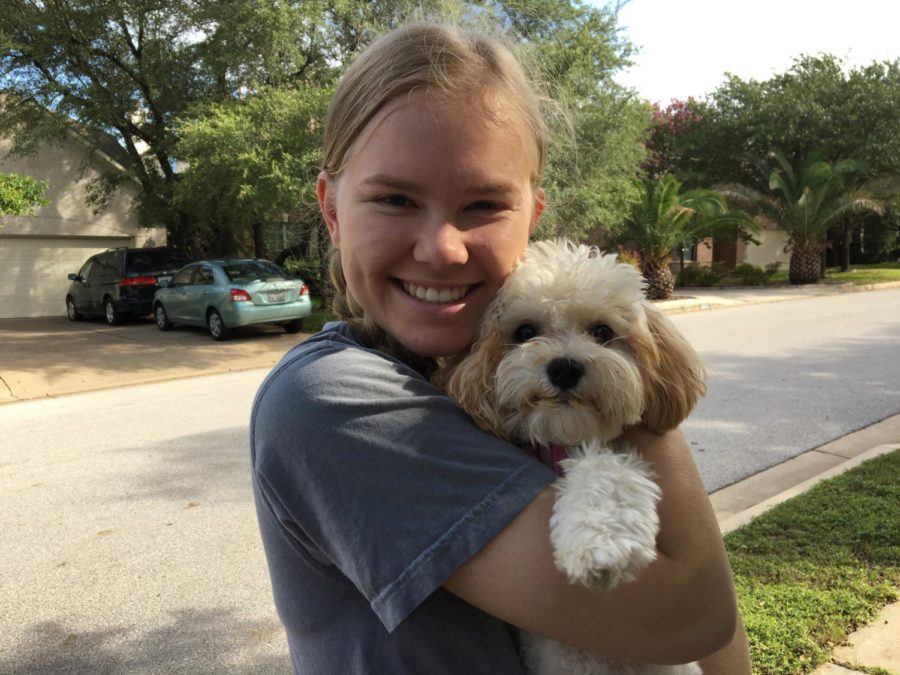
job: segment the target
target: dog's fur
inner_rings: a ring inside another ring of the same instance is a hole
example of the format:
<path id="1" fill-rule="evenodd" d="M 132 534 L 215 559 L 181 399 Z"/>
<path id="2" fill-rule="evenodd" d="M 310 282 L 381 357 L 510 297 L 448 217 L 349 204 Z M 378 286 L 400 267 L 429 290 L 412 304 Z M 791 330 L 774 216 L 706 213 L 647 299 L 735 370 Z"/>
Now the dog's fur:
<path id="1" fill-rule="evenodd" d="M 483 429 L 517 444 L 565 446 L 567 458 L 559 463 L 565 475 L 556 482 L 557 495 L 550 527 L 556 565 L 574 583 L 605 590 L 634 579 L 642 568 L 655 559 L 660 491 L 645 460 L 619 439 L 625 428 L 639 424 L 659 434 L 677 427 L 705 392 L 705 372 L 695 352 L 664 315 L 645 300 L 640 272 L 595 248 L 560 241 L 532 243 L 487 312 L 474 347 L 444 364 L 433 378 Z M 615 662 L 535 636 L 523 635 L 523 659 L 529 673 L 669 675 L 699 673 L 697 665 L 655 666 Z"/>

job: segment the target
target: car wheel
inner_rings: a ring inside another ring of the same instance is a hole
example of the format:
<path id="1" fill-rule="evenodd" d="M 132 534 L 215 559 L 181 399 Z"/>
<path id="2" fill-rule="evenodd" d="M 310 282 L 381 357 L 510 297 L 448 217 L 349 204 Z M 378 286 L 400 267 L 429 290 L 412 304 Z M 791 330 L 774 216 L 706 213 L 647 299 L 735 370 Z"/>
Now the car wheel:
<path id="1" fill-rule="evenodd" d="M 162 331 L 169 331 L 174 326 L 168 319 L 166 311 L 161 303 L 157 303 L 154 309 L 154 314 L 157 327 Z"/>
<path id="2" fill-rule="evenodd" d="M 122 314 L 116 310 L 111 298 L 106 298 L 104 302 L 104 311 L 107 324 L 113 326 L 118 325 L 122 323 Z"/>
<path id="3" fill-rule="evenodd" d="M 71 296 L 66 296 L 66 302 L 67 316 L 70 321 L 79 321 L 82 317 L 80 313 L 77 310 L 74 300 Z"/>
<path id="4" fill-rule="evenodd" d="M 228 330 L 217 310 L 212 309 L 208 312 L 207 321 L 208 327 L 210 334 L 215 340 L 220 341 L 226 340 L 228 337 Z"/>
<path id="5" fill-rule="evenodd" d="M 304 320 L 300 319 L 289 321 L 283 324 L 283 328 L 285 332 L 289 334 L 293 334 L 297 333 L 301 331 L 303 326 L 303 321 Z"/>

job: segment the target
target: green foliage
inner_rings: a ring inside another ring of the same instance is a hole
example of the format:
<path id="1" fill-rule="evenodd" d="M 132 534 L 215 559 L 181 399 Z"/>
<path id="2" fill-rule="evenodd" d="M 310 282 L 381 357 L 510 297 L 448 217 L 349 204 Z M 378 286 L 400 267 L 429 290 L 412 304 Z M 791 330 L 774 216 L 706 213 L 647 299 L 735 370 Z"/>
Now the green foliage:
<path id="1" fill-rule="evenodd" d="M 771 275 L 766 272 L 762 267 L 747 263 L 739 263 L 732 272 L 732 275 L 739 280 L 740 285 L 755 286 L 765 285 L 768 281 Z"/>
<path id="2" fill-rule="evenodd" d="M 781 505 L 725 538 L 735 576 L 741 611 L 750 641 L 754 672 L 760 675 L 803 675 L 825 661 L 832 646 L 853 630 L 870 620 L 882 606 L 896 599 L 900 575 L 900 484 L 894 479 L 900 472 L 900 450 L 874 459 L 841 476 L 822 483 L 805 494 Z"/>
<path id="3" fill-rule="evenodd" d="M 877 173 L 900 173 L 900 119 L 895 113 L 900 90 L 900 61 L 875 63 L 848 71 L 841 59 L 831 54 L 798 57 L 790 70 L 764 81 L 744 80 L 730 74 L 707 101 L 704 115 L 696 129 L 679 139 L 681 153 L 694 159 L 693 169 L 708 184 L 723 182 L 747 183 L 757 180 L 756 172 L 744 161 L 747 156 L 764 156 L 772 148 L 779 148 L 789 157 L 804 157 L 824 148 L 827 161 L 851 157 L 867 162 Z M 682 179 L 688 179 L 677 166 L 675 173 Z M 765 183 L 755 183 L 756 189 L 764 189 Z"/>
<path id="4" fill-rule="evenodd" d="M 227 102 L 270 86 L 319 86 L 333 80 L 336 66 L 348 51 L 336 6 L 322 1 L 303 2 L 232 0 L 212 2 L 137 0 L 126 2 L 33 3 L 26 0 L 5 0 L 0 15 L 0 75 L 6 95 L 0 115 L 0 134 L 13 137 L 16 152 L 26 153 L 74 128 L 93 148 L 109 149 L 110 142 L 119 144 L 116 158 L 142 187 L 140 215 L 145 224 L 167 224 L 176 244 L 203 250 L 189 214 L 175 205 L 177 120 L 199 105 Z M 115 170 L 105 177 L 111 187 L 122 178 Z M 109 192 L 100 187 L 95 194 Z"/>
<path id="5" fill-rule="evenodd" d="M 769 163 L 757 162 L 758 172 L 768 177 L 767 190 L 758 190 L 751 185 L 727 184 L 717 188 L 732 203 L 758 215 L 785 231 L 789 236 L 792 249 L 823 246 L 828 229 L 850 214 L 864 212 L 883 213 L 885 206 L 883 201 L 875 197 L 871 184 L 862 183 L 869 173 L 869 166 L 859 160 L 845 159 L 833 163 L 823 160 L 821 153 L 811 153 L 796 168 L 782 152 L 768 152 Z"/>
<path id="6" fill-rule="evenodd" d="M 710 287 L 718 285 L 729 274 L 723 263 L 715 262 L 708 266 L 697 264 L 686 265 L 679 275 L 678 280 L 679 286 L 702 287 Z"/>
<path id="7" fill-rule="evenodd" d="M 311 258 L 303 258 L 289 257 L 284 260 L 282 266 L 291 274 L 300 278 L 309 286 L 310 292 L 313 296 L 320 297 L 327 295 L 329 281 L 323 274 L 323 267 L 319 259 Z"/>
<path id="8" fill-rule="evenodd" d="M 39 181 L 29 176 L 18 174 L 0 174 L 0 216 L 12 215 L 10 216 L 28 215 L 36 208 L 47 204 L 45 194 L 49 184 L 47 181 Z"/>
<path id="9" fill-rule="evenodd" d="M 321 162 L 321 132 L 330 89 L 310 86 L 301 90 L 289 88 L 266 89 L 242 99 L 194 107 L 179 123 L 178 155 L 187 165 L 175 187 L 173 202 L 182 212 L 189 214 L 195 226 L 220 254 L 250 248 L 247 238 L 252 228 L 286 215 L 313 228 L 318 219 L 314 184 Z"/>
<path id="10" fill-rule="evenodd" d="M 669 174 L 664 174 L 658 178 L 637 183 L 638 199 L 632 203 L 623 226 L 616 236 L 616 242 L 631 243 L 639 252 L 644 266 L 665 263 L 676 246 L 707 237 L 734 237 L 741 236 L 750 231 L 758 231 L 759 226 L 742 212 L 729 210 L 725 200 L 718 192 L 707 190 L 690 190 L 682 193 L 679 181 Z"/>

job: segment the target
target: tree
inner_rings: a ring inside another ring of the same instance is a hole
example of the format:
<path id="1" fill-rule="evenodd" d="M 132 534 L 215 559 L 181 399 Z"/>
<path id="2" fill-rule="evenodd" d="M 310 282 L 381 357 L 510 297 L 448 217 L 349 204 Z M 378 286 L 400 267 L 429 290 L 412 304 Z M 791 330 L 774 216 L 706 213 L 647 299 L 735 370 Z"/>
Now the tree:
<path id="1" fill-rule="evenodd" d="M 539 236 L 566 236 L 575 240 L 595 240 L 620 224 L 635 193 L 633 180 L 646 156 L 644 144 L 647 130 L 648 107 L 614 81 L 615 72 L 628 65 L 633 46 L 621 36 L 615 11 L 562 0 L 545 0 L 531 3 L 497 3 L 504 7 L 510 23 L 525 39 L 526 60 L 534 61 L 541 79 L 549 84 L 551 97 L 562 105 L 552 116 L 553 133 L 544 183 L 548 198 L 548 208 L 539 225 Z"/>
<path id="2" fill-rule="evenodd" d="M 873 196 L 872 183 L 864 184 L 859 182 L 871 173 L 867 163 L 849 159 L 832 162 L 821 159 L 821 154 L 814 153 L 799 163 L 798 169 L 780 152 L 773 152 L 768 155 L 770 163 L 760 163 L 761 173 L 768 176 L 768 190 L 762 191 L 747 185 L 727 184 L 717 188 L 735 205 L 753 212 L 788 233 L 790 252 L 789 280 L 791 284 L 815 283 L 823 276 L 822 261 L 828 228 L 839 224 L 849 214 L 866 212 L 883 213 L 885 203 Z"/>
<path id="3" fill-rule="evenodd" d="M 34 208 L 48 204 L 44 196 L 48 186 L 46 181 L 41 182 L 32 177 L 19 174 L 9 173 L 11 174 L 0 174 L 0 216 L 14 216 L 27 215 L 32 212 Z"/>
<path id="4" fill-rule="evenodd" d="M 647 282 L 647 296 L 651 299 L 664 299 L 672 296 L 675 280 L 668 266 L 674 248 L 707 237 L 749 237 L 749 232 L 759 231 L 759 226 L 744 213 L 730 210 L 723 196 L 716 191 L 700 189 L 681 192 L 681 183 L 670 173 L 638 183 L 638 199 L 634 202 L 616 239 L 618 243 L 634 246 L 639 252 L 642 272 Z"/>
<path id="5" fill-rule="evenodd" d="M 340 53 L 329 27 L 327 3 L 323 2 L 181 0 L 136 0 L 126 3 L 115 0 L 1 0 L 0 5 L 0 81 L 6 94 L 0 116 L 0 135 L 12 136 L 17 154 L 34 151 L 38 144 L 60 137 L 73 121 L 87 131 L 86 140 L 99 146 L 111 135 L 126 154 L 126 172 L 141 184 L 140 214 L 143 223 L 167 225 L 174 242 L 201 256 L 204 246 L 187 213 L 172 203 L 178 176 L 174 151 L 178 139 L 174 120 L 198 103 L 229 100 L 262 86 L 326 80 L 334 75 L 334 57 Z M 124 177 L 109 173 L 94 187 L 98 207 Z"/>
<path id="6" fill-rule="evenodd" d="M 817 151 L 828 162 L 850 157 L 869 163 L 875 173 L 900 174 L 900 116 L 896 115 L 897 102 L 900 98 L 900 60 L 872 64 L 847 71 L 843 61 L 832 55 L 825 54 L 816 56 L 800 56 L 788 71 L 764 81 L 747 80 L 730 74 L 706 102 L 702 120 L 679 140 L 683 153 L 691 156 L 704 185 L 726 182 L 754 185 L 761 190 L 766 190 L 767 176 L 760 176 L 753 161 L 747 158 L 765 157 L 771 149 L 778 148 L 786 157 L 806 157 Z M 688 178 L 675 169 L 679 179 Z"/>
<path id="7" fill-rule="evenodd" d="M 643 171 L 652 179 L 666 173 L 674 174 L 684 185 L 696 180 L 695 155 L 686 140 L 702 121 L 706 113 L 706 105 L 690 97 L 686 101 L 674 100 L 663 110 L 654 104 L 652 111 L 652 123 L 646 145 L 649 156 L 642 166 Z"/>
<path id="8" fill-rule="evenodd" d="M 188 165 L 176 186 L 174 200 L 176 206 L 189 214 L 207 241 L 213 242 L 213 253 L 220 255 L 233 255 L 251 248 L 257 257 L 268 257 L 263 234 L 264 225 L 286 216 L 314 227 L 319 220 L 315 192 L 315 181 L 321 162 L 321 131 L 330 89 L 308 87 L 302 90 L 283 88 L 265 90 L 241 100 L 210 104 L 194 109 L 179 127 L 178 155 Z M 248 234 L 252 235 L 252 244 L 245 241 Z"/>

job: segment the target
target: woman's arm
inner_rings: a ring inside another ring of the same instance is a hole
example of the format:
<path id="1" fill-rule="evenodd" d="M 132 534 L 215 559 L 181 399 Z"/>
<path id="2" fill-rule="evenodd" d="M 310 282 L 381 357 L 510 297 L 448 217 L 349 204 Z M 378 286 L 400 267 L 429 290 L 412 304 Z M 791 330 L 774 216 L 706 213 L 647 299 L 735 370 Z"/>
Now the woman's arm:
<path id="1" fill-rule="evenodd" d="M 545 489 L 518 517 L 448 579 L 444 586 L 464 600 L 501 619 L 526 630 L 581 648 L 624 660 L 653 663 L 681 663 L 699 659 L 726 646 L 735 634 L 736 606 L 731 574 L 714 514 L 688 446 L 680 431 L 659 436 L 643 430 L 630 430 L 626 437 L 652 465 L 663 493 L 660 509 L 661 530 L 657 539 L 658 558 L 641 573 L 639 579 L 605 594 L 572 584 L 554 567 L 549 528 L 555 496 L 552 488 Z"/>
<path id="2" fill-rule="evenodd" d="M 749 653 L 749 645 L 746 633 L 739 614 L 737 620 L 737 627 L 730 643 L 724 648 L 700 660 L 700 664 L 704 675 L 752 675 Z"/>

